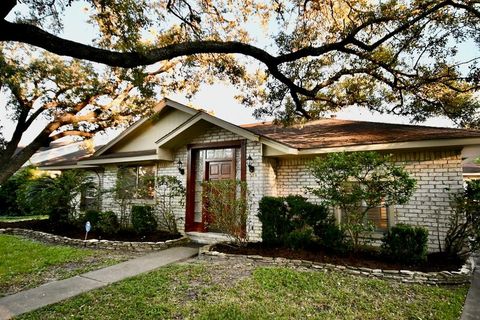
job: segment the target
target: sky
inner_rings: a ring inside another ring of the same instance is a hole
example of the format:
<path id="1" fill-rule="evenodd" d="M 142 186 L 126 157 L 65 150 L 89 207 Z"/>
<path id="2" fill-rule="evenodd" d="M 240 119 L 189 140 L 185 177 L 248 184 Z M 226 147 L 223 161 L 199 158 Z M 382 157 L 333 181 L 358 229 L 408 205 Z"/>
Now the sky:
<path id="1" fill-rule="evenodd" d="M 188 99 L 181 92 L 168 96 L 171 99 L 187 105 L 192 105 L 208 111 L 212 111 L 215 116 L 235 124 L 242 124 L 256 122 L 270 119 L 255 119 L 252 115 L 253 110 L 247 108 L 239 103 L 234 97 L 237 92 L 233 86 L 226 83 L 219 83 L 212 85 L 203 85 L 197 94 L 193 98 Z M 95 33 L 94 27 L 86 23 L 86 15 L 81 14 L 82 4 L 75 3 L 70 10 L 67 11 L 65 21 L 65 27 L 61 36 L 68 39 L 88 44 Z M 337 118 L 344 119 L 383 122 L 409 124 L 409 119 L 397 116 L 374 113 L 364 109 L 351 107 L 336 113 Z M 5 96 L 0 95 L 0 114 L 1 124 L 3 127 L 4 137 L 8 139 L 11 135 L 14 129 L 13 122 L 7 120 L 7 114 L 5 110 Z M 447 119 L 443 118 L 433 118 L 421 124 L 423 125 L 436 126 L 444 126 L 453 127 L 453 123 Z M 39 121 L 32 131 L 28 132 L 19 144 L 23 145 L 29 142 L 42 127 L 42 123 Z M 472 44 L 472 48 L 467 48 L 466 52 L 477 51 Z M 107 139 L 104 135 L 100 141 Z"/>

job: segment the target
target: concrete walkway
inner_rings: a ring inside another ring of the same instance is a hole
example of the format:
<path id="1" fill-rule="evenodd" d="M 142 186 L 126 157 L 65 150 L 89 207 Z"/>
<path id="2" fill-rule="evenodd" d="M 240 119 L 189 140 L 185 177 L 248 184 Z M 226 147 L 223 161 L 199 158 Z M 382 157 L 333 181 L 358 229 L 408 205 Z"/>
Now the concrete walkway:
<path id="1" fill-rule="evenodd" d="M 0 319 L 9 319 L 13 317 L 69 298 L 91 290 L 106 286 L 109 284 L 176 262 L 190 258 L 198 254 L 198 248 L 186 247 L 176 247 L 156 252 L 115 265 L 63 280 L 51 282 L 35 288 L 17 293 L 6 297 L 0 298 Z"/>
<path id="2" fill-rule="evenodd" d="M 473 274 L 472 282 L 467 296 L 461 318 L 461 320 L 480 320 L 480 260 L 480 254 L 476 258 L 476 266 L 475 270 Z"/>

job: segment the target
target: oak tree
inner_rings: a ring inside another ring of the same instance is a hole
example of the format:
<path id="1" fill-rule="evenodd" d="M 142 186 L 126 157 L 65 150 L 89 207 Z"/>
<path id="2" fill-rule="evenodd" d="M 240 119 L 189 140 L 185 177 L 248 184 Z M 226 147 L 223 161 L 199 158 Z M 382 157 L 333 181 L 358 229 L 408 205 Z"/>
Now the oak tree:
<path id="1" fill-rule="evenodd" d="M 359 0 L 276 0 L 272 1 L 256 0 L 241 1 L 231 0 L 83 0 L 91 24 L 99 31 L 93 44 L 85 44 L 61 38 L 56 34 L 62 29 L 64 10 L 80 0 L 4 0 L 0 5 L 0 13 L 4 19 L 10 12 L 16 12 L 15 18 L 0 20 L 0 41 L 11 41 L 27 43 L 60 55 L 84 59 L 113 66 L 128 68 L 150 65 L 160 61 L 168 61 L 177 65 L 176 71 L 168 75 L 206 80 L 205 69 L 213 78 L 222 77 L 245 89 L 242 99 L 244 104 L 258 107 L 256 115 L 271 114 L 283 120 L 292 121 L 299 117 L 314 118 L 325 112 L 349 106 L 363 106 L 373 110 L 409 116 L 416 122 L 435 115 L 447 116 L 462 126 L 478 126 L 476 113 L 478 105 L 475 96 L 479 80 L 476 54 L 467 61 L 462 61 L 458 55 L 460 48 L 475 48 L 479 34 L 480 2 L 473 0 L 393 0 L 381 1 Z M 14 10 L 17 2 L 29 10 Z M 253 61 L 258 62 L 258 68 L 251 67 Z M 468 42 L 469 47 L 460 46 Z"/>
<path id="2" fill-rule="evenodd" d="M 49 53 L 37 53 L 29 49 L 16 46 L 15 48 L 3 48 L 0 52 L 0 89 L 6 100 L 6 106 L 15 126 L 12 136 L 8 139 L 2 137 L 0 148 L 0 184 L 14 174 L 39 148 L 48 146 L 51 141 L 67 137 L 79 139 L 91 138 L 96 133 L 106 129 L 128 124 L 152 110 L 153 96 L 148 90 L 147 82 L 140 87 L 134 85 L 134 75 L 128 75 L 113 69 L 98 71 L 91 64 L 72 59 L 66 60 Z M 19 143 L 26 134 L 32 134 L 31 130 L 33 126 L 40 126 L 41 130 L 31 140 L 27 146 L 19 149 Z M 130 77 L 130 81 L 125 80 Z"/>

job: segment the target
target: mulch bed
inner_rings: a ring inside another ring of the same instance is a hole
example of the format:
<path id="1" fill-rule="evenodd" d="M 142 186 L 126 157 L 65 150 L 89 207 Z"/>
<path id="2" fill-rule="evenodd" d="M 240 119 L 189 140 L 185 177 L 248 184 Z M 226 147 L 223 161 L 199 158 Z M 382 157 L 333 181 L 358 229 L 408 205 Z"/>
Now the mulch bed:
<path id="1" fill-rule="evenodd" d="M 0 222 L 0 228 L 19 228 L 45 232 L 74 239 L 85 239 L 85 231 L 82 227 L 71 225 L 57 225 L 53 224 L 48 220 L 28 220 L 30 221 L 6 222 Z M 88 234 L 88 239 L 93 239 L 119 241 L 151 242 L 163 242 L 167 240 L 173 240 L 181 237 L 181 234 L 173 234 L 163 231 L 155 231 L 155 233 L 138 235 L 133 230 L 122 230 L 114 234 L 103 234 L 99 233 L 92 229 Z"/>
<path id="2" fill-rule="evenodd" d="M 313 248 L 309 250 L 303 249 L 293 249 L 281 247 L 270 247 L 266 246 L 261 243 L 249 243 L 246 247 L 240 248 L 222 244 L 215 245 L 211 250 L 232 254 L 251 255 L 257 255 L 269 257 L 281 257 L 291 259 L 306 260 L 315 262 L 358 267 L 364 267 L 372 269 L 395 270 L 412 270 L 424 272 L 435 272 L 447 270 L 452 271 L 458 270 L 465 263 L 462 259 L 450 257 L 442 253 L 435 253 L 429 254 L 427 262 L 419 265 L 404 264 L 397 262 L 390 261 L 381 255 L 378 250 L 372 250 L 343 254 L 334 254 L 318 248 Z"/>

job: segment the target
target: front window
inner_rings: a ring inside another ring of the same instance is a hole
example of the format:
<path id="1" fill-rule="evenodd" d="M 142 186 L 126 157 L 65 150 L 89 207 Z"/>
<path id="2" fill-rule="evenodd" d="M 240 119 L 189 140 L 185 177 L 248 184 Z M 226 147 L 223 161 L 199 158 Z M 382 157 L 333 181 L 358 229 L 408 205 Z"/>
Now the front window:
<path id="1" fill-rule="evenodd" d="M 389 225 L 388 216 L 388 207 L 386 206 L 378 206 L 380 207 L 375 207 L 368 210 L 367 212 L 366 219 L 372 223 L 373 223 L 374 227 L 375 227 L 375 231 L 385 231 L 387 230 Z"/>
<path id="2" fill-rule="evenodd" d="M 155 191 L 155 167 L 151 165 L 150 166 L 140 165 L 130 166 L 121 167 L 118 172 L 118 181 L 117 185 L 119 190 L 117 191 L 124 196 L 129 196 L 133 198 L 144 199 L 153 199 Z"/>
<path id="3" fill-rule="evenodd" d="M 393 221 L 388 221 L 391 219 L 390 214 L 391 207 L 387 206 L 383 203 L 382 205 L 368 209 L 365 216 L 366 221 L 370 222 L 374 226 L 374 231 L 378 232 L 382 232 L 387 231 L 389 227 Z M 345 212 L 342 210 L 340 210 L 340 215 L 338 218 L 340 222 L 345 219 Z M 358 208 L 361 212 L 367 208 L 363 202 L 362 205 L 359 205 Z"/>

